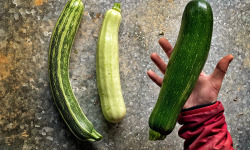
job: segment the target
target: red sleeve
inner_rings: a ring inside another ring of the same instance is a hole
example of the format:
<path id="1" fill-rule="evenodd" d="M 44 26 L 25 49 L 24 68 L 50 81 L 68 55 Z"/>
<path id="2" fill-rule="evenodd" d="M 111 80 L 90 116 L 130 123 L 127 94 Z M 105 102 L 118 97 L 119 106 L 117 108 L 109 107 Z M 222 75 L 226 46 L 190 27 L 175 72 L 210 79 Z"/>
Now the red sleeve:
<path id="1" fill-rule="evenodd" d="M 184 145 L 184 149 L 187 150 L 233 150 L 233 142 L 230 133 L 228 132 L 224 114 L 223 115 L 224 109 L 222 103 L 218 101 L 214 104 L 209 106 L 196 109 L 188 111 L 182 112 L 179 117 L 178 122 L 182 125 L 183 125 L 180 129 L 178 134 L 181 138 L 185 139 Z"/>

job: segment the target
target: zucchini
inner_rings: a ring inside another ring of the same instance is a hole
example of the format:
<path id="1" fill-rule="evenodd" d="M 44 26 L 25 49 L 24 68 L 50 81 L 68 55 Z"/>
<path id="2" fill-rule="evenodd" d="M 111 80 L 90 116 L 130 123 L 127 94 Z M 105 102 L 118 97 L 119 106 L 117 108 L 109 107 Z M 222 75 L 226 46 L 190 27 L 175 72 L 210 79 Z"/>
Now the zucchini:
<path id="1" fill-rule="evenodd" d="M 188 3 L 183 13 L 181 25 L 177 41 L 172 54 L 169 61 L 168 65 L 161 88 L 157 102 L 150 116 L 149 121 L 150 130 L 149 133 L 149 140 L 160 140 L 165 139 L 166 135 L 170 134 L 174 128 L 180 112 L 190 95 L 193 90 L 194 86 L 197 81 L 206 61 L 210 49 L 213 27 L 213 15 L 211 7 L 207 1 L 203 0 L 193 0 Z"/>
<path id="2" fill-rule="evenodd" d="M 106 120 L 112 123 L 117 123 L 121 121 L 125 117 L 126 111 L 121 89 L 119 69 L 119 57 L 118 34 L 119 28 L 121 21 L 121 11 L 120 7 L 121 7 L 120 3 L 115 3 L 112 9 L 109 9 L 105 14 L 98 41 L 96 61 L 97 85 L 101 103 L 102 111 Z"/>
<path id="3" fill-rule="evenodd" d="M 70 0 L 66 5 L 59 18 L 53 32 L 50 43 L 49 54 L 49 77 L 50 85 L 54 101 L 62 117 L 69 128 L 76 137 L 81 140 L 93 141 L 100 140 L 102 137 L 94 128 L 92 124 L 86 117 L 80 107 L 77 100 L 74 95 L 70 84 L 69 77 L 69 61 L 72 45 L 82 17 L 83 16 L 84 6 L 81 0 Z"/>

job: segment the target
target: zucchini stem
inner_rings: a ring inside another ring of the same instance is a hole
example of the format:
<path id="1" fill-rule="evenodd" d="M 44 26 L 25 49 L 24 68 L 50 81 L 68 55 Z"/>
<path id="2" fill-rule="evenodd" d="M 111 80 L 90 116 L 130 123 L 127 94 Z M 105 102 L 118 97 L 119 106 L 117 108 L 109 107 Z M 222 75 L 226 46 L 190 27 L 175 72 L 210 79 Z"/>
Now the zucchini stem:
<path id="1" fill-rule="evenodd" d="M 102 139 L 103 138 L 101 134 L 100 134 L 95 130 L 93 130 L 91 134 L 91 135 L 93 139 L 93 141 L 98 141 Z"/>
<path id="2" fill-rule="evenodd" d="M 149 129 L 149 140 L 153 141 L 160 140 L 164 140 L 166 137 L 166 135 L 163 135 L 160 133 L 151 129 Z"/>
<path id="3" fill-rule="evenodd" d="M 112 9 L 117 10 L 115 11 L 121 12 L 121 4 L 119 3 L 114 3 L 114 5 Z"/>

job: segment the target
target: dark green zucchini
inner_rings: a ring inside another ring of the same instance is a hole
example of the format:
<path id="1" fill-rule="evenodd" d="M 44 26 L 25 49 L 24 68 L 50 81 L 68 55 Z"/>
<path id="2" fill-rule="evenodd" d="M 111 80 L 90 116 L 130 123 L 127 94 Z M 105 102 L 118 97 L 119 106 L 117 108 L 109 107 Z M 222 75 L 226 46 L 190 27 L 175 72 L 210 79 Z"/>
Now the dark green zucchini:
<path id="1" fill-rule="evenodd" d="M 171 133 L 175 126 L 180 112 L 191 93 L 205 64 L 209 51 L 211 42 L 213 27 L 213 15 L 211 7 L 207 1 L 203 0 L 193 0 L 188 3 L 185 9 L 182 17 L 182 21 L 177 41 L 174 48 L 168 64 L 167 70 L 166 70 L 163 82 L 157 102 L 150 116 L 149 121 L 150 130 L 149 133 L 149 140 L 160 140 L 164 139 L 167 135 Z"/>
<path id="2" fill-rule="evenodd" d="M 51 89 L 55 103 L 62 117 L 69 128 L 76 137 L 81 140 L 93 141 L 100 140 L 102 137 L 94 128 L 91 122 L 87 119 L 77 101 L 72 90 L 69 78 L 69 61 L 72 45 L 82 17 L 83 16 L 84 6 L 81 0 L 70 0 L 66 5 L 58 20 L 53 32 L 51 39 L 49 53 L 49 77 Z"/>

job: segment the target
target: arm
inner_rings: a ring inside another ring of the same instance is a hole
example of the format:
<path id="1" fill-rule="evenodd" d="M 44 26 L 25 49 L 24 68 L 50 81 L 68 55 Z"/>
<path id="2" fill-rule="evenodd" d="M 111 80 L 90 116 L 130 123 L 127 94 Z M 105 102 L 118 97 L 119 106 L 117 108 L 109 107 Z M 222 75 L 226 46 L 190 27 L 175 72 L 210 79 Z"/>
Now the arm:
<path id="1" fill-rule="evenodd" d="M 211 75 L 207 75 L 202 71 L 197 82 L 190 96 L 184 106 L 179 118 L 179 123 L 184 125 L 179 132 L 180 137 L 185 138 L 184 149 L 196 150 L 199 149 L 204 149 L 208 150 L 213 149 L 232 149 L 232 139 L 227 129 L 225 120 L 225 116 L 223 115 L 224 109 L 221 102 L 217 102 L 217 98 L 222 84 L 223 79 L 226 73 L 228 67 L 230 63 L 233 59 L 233 55 L 227 55 L 219 61 L 214 71 Z M 151 59 L 163 74 L 166 72 L 167 64 L 162 60 L 158 54 L 155 53 L 151 54 Z M 159 43 L 165 52 L 168 57 L 170 57 L 173 49 L 169 42 L 164 38 L 159 39 Z M 152 71 L 146 72 L 153 82 L 155 82 L 158 86 L 162 86 L 163 79 L 156 74 L 156 73 Z"/>
<path id="2" fill-rule="evenodd" d="M 223 115 L 224 109 L 221 102 L 217 101 L 217 102 L 210 104 L 202 106 L 199 108 L 188 110 L 184 110 L 180 115 L 178 121 L 181 125 L 183 125 L 180 129 L 178 134 L 181 138 L 185 139 L 184 145 L 184 149 L 197 150 L 202 150 L 206 149 L 210 150 L 214 149 L 223 150 L 233 150 L 233 142 L 230 134 L 227 129 L 227 126 L 225 120 L 225 116 Z"/>

